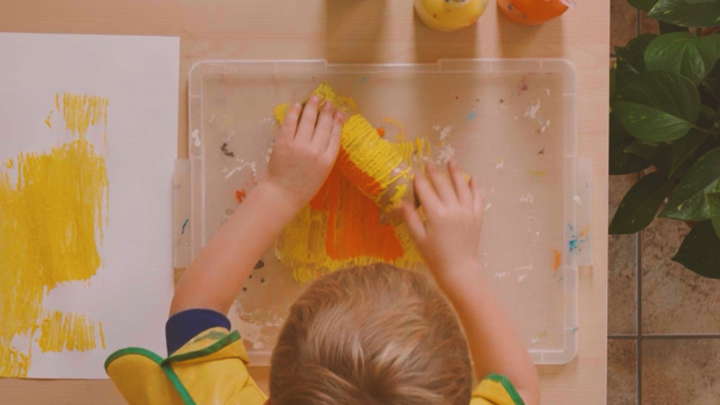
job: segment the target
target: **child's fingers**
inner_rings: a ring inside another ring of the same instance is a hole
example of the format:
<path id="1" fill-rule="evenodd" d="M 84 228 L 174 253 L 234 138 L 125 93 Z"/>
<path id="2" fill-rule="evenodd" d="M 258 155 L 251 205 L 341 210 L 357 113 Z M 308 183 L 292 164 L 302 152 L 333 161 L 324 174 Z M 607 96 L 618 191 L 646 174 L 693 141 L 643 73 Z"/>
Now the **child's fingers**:
<path id="1" fill-rule="evenodd" d="M 317 95 L 313 95 L 305 105 L 303 109 L 295 139 L 296 141 L 305 142 L 309 142 L 311 139 L 314 131 L 318 116 L 318 106 L 319 98 Z"/>
<path id="2" fill-rule="evenodd" d="M 473 209 L 475 213 L 481 215 L 484 211 L 484 200 L 478 185 L 473 177 L 470 178 L 469 184 L 472 194 L 473 205 Z"/>
<path id="3" fill-rule="evenodd" d="M 444 202 L 453 202 L 457 200 L 453 186 L 451 183 L 450 177 L 448 172 L 445 168 L 441 169 L 430 163 L 427 167 L 428 176 L 440 200 Z"/>
<path id="4" fill-rule="evenodd" d="M 425 227 L 417 211 L 413 205 L 409 201 L 404 201 L 402 205 L 402 210 L 404 218 L 406 222 L 411 235 L 416 241 L 422 241 L 426 236 L 426 232 Z"/>
<path id="5" fill-rule="evenodd" d="M 286 137 L 288 139 L 293 139 L 297 130 L 298 122 L 300 113 L 302 109 L 300 103 L 295 103 L 289 109 L 282 124 L 281 131 L 281 135 Z"/>
<path id="6" fill-rule="evenodd" d="M 420 204 L 426 207 L 430 211 L 436 210 L 441 204 L 436 192 L 425 174 L 420 171 L 414 176 L 414 188 Z"/>
<path id="7" fill-rule="evenodd" d="M 451 160 L 448 165 L 450 176 L 451 176 L 455 191 L 459 201 L 463 205 L 472 203 L 472 195 L 471 188 L 468 181 L 466 176 L 457 166 L 456 162 L 453 160 Z"/>
<path id="8" fill-rule="evenodd" d="M 329 143 L 332 130 L 334 125 L 335 109 L 330 103 L 325 103 L 321 109 L 316 127 L 315 128 L 314 133 L 312 137 L 312 141 L 319 149 L 324 151 L 327 147 Z"/>

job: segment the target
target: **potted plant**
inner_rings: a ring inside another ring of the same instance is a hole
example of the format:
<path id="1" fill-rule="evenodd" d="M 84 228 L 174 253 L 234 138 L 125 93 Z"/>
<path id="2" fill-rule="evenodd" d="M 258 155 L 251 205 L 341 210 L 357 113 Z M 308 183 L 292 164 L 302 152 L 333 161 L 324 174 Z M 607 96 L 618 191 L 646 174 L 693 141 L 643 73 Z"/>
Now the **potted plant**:
<path id="1" fill-rule="evenodd" d="M 705 277 L 720 278 L 720 28 L 720 0 L 629 0 L 635 7 L 649 12 L 649 16 L 658 20 L 661 34 L 643 34 L 630 41 L 626 46 L 615 48 L 616 62 L 611 70 L 610 147 L 610 175 L 640 172 L 644 174 L 624 197 L 610 225 L 610 234 L 625 234 L 638 232 L 650 224 L 656 216 L 689 222 L 692 228 L 672 260 Z"/>

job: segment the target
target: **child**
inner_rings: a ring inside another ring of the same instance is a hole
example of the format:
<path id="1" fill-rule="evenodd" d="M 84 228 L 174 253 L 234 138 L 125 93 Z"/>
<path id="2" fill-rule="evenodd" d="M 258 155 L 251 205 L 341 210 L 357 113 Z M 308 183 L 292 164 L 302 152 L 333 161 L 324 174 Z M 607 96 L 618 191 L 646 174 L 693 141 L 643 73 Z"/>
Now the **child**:
<path id="1" fill-rule="evenodd" d="M 269 164 L 268 175 L 251 192 L 225 225 L 218 231 L 178 283 L 166 327 L 169 358 L 164 360 L 144 349 L 123 349 L 108 357 L 106 370 L 130 404 L 334 405 L 375 404 L 534 405 L 539 402 L 538 378 L 527 352 L 495 300 L 480 265 L 479 242 L 483 205 L 477 186 L 450 163 L 447 168 L 429 167 L 415 177 L 415 191 L 425 212 L 425 222 L 410 203 L 403 206 L 404 217 L 439 289 L 424 274 L 381 265 L 338 271 L 315 281 L 292 307 L 272 355 L 269 400 L 249 376 L 246 368 L 247 356 L 237 332 L 229 333 L 230 324 L 225 315 L 261 254 L 269 248 L 282 229 L 321 187 L 336 159 L 344 115 L 313 96 L 304 107 L 297 103 L 291 108 L 277 138 Z M 476 377 L 484 378 L 473 390 L 471 353 Z"/>

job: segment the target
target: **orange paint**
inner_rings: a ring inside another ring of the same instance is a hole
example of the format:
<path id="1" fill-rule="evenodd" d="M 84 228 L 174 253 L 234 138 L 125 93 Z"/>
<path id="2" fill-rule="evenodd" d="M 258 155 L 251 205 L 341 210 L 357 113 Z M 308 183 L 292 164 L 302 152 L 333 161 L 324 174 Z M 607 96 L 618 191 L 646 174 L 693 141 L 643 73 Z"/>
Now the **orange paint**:
<path id="1" fill-rule="evenodd" d="M 385 132 L 384 128 L 377 128 L 377 131 L 380 137 L 383 138 L 384 138 L 385 134 Z"/>
<path id="2" fill-rule="evenodd" d="M 236 200 L 238 203 L 242 203 L 244 200 L 246 196 L 246 192 L 244 190 L 240 189 L 235 191 L 235 196 Z"/>
<path id="3" fill-rule="evenodd" d="M 553 256 L 553 271 L 557 271 L 560 267 L 562 263 L 562 254 L 559 250 L 553 249 L 552 248 Z"/>
<path id="4" fill-rule="evenodd" d="M 340 169 L 336 166 L 331 172 L 326 182 L 310 203 L 311 209 L 326 212 L 327 216 L 325 247 L 328 256 L 335 260 L 343 260 L 355 257 L 364 256 L 373 257 L 387 261 L 391 261 L 402 256 L 405 251 L 396 235 L 394 227 L 380 222 L 380 210 L 374 202 L 362 193 L 341 173 Z"/>
<path id="5" fill-rule="evenodd" d="M 336 165 L 342 172 L 347 179 L 365 193 L 371 196 L 378 196 L 383 190 L 382 184 L 359 168 L 350 158 L 346 151 L 342 149 L 340 149 Z"/>

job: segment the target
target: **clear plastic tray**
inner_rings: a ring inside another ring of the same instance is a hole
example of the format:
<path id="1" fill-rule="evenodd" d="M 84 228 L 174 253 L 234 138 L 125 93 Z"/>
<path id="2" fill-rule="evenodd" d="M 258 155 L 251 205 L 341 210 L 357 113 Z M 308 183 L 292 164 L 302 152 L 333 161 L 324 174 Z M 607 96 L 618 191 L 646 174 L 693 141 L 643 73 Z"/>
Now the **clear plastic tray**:
<path id="1" fill-rule="evenodd" d="M 574 68 L 565 60 L 543 59 L 476 59 L 468 60 L 443 60 L 433 64 L 330 64 L 320 60 L 270 61 L 223 60 L 198 62 L 191 68 L 189 80 L 189 213 L 177 215 L 176 257 L 183 257 L 183 248 L 190 249 L 185 256 L 194 257 L 236 206 L 235 189 L 249 189 L 264 171 L 275 126 L 271 116 L 272 108 L 279 103 L 303 99 L 319 82 L 328 81 L 340 94 L 354 97 L 364 115 L 375 125 L 404 132 L 409 136 L 446 137 L 461 165 L 478 179 L 486 194 L 486 215 L 482 238 L 485 270 L 510 316 L 516 321 L 537 364 L 559 364 L 569 362 L 576 353 L 577 323 L 577 267 L 589 259 L 588 221 L 589 186 L 577 160 L 574 110 L 575 82 Z M 264 267 L 254 270 L 231 313 L 231 320 L 246 340 L 252 363 L 268 365 L 271 351 L 287 310 L 304 287 L 294 281 L 289 270 L 277 261 L 272 250 L 263 256 Z M 188 206 L 184 200 L 175 206 Z"/>

